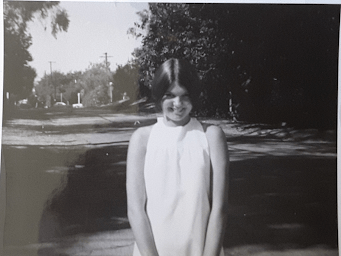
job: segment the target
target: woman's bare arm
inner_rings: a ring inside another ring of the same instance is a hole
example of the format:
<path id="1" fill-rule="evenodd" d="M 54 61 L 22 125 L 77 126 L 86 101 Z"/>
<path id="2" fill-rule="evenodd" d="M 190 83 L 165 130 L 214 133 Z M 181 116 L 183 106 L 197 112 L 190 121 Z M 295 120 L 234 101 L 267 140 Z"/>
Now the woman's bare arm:
<path id="1" fill-rule="evenodd" d="M 227 212 L 228 184 L 229 157 L 225 134 L 218 126 L 208 126 L 206 133 L 210 149 L 210 153 L 213 176 L 212 203 L 212 207 L 209 219 L 206 236 L 204 252 L 203 256 L 218 256 L 220 253 L 224 235 Z"/>
<path id="2" fill-rule="evenodd" d="M 148 140 L 150 128 L 148 126 L 135 131 L 130 140 L 127 158 L 127 180 L 126 184 L 127 188 L 128 214 L 129 221 L 132 228 L 137 245 L 142 256 L 158 256 L 157 250 L 156 248 L 152 231 L 148 217 L 146 213 L 146 194 L 144 178 L 144 166 L 147 142 Z"/>

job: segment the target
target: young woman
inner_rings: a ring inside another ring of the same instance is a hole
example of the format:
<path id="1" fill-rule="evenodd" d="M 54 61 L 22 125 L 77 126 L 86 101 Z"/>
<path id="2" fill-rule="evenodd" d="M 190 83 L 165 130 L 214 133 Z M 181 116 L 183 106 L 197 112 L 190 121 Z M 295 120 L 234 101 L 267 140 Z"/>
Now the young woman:
<path id="1" fill-rule="evenodd" d="M 197 106 L 200 93 L 200 81 L 194 68 L 187 61 L 176 59 L 170 59 L 161 65 L 155 75 L 152 85 L 152 93 L 157 105 L 162 111 L 162 117 L 157 117 L 157 124 L 137 129 L 132 136 L 129 145 L 127 160 L 127 179 L 128 217 L 135 237 L 134 256 L 223 256 L 222 243 L 226 217 L 229 159 L 225 135 L 219 127 L 202 124 L 189 115 L 193 108 Z"/>

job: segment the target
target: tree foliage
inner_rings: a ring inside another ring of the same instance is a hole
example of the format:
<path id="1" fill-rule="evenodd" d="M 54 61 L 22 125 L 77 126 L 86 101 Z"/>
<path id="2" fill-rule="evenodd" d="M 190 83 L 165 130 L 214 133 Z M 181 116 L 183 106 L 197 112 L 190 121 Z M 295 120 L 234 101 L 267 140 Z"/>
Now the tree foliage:
<path id="1" fill-rule="evenodd" d="M 60 95 L 62 92 L 62 101 L 66 103 L 73 104 L 77 103 L 78 101 L 77 93 L 81 92 L 82 87 L 77 83 L 81 78 L 83 72 L 70 72 L 66 74 L 58 71 L 54 71 L 53 74 L 45 74 L 37 83 L 35 87 L 35 92 L 38 97 L 38 101 L 46 102 L 47 98 L 53 98 L 60 102 Z"/>
<path id="2" fill-rule="evenodd" d="M 33 87 L 33 82 L 36 76 L 35 70 L 29 66 L 29 62 L 32 61 L 32 57 L 29 52 L 29 48 L 32 42 L 31 37 L 27 30 L 27 26 L 28 22 L 33 20 L 36 16 L 40 19 L 47 19 L 50 15 L 52 34 L 55 38 L 58 31 L 67 31 L 69 20 L 66 11 L 59 7 L 59 2 L 50 2 L 44 1 L 40 2 L 20 1 L 4 1 L 4 90 L 7 92 L 13 93 L 22 98 L 26 97 L 30 94 Z"/>
<path id="3" fill-rule="evenodd" d="M 195 65 L 204 83 L 202 114 L 225 116 L 229 115 L 229 100 L 231 95 L 240 119 L 256 122 L 288 122 L 295 125 L 303 124 L 321 127 L 321 123 L 334 126 L 336 118 L 336 104 L 338 51 L 339 7 L 331 5 L 259 5 L 219 4 L 149 3 L 149 9 L 139 13 L 140 21 L 127 32 L 142 38 L 143 46 L 134 52 L 140 69 L 140 88 L 141 96 L 149 96 L 149 86 L 156 68 L 165 60 L 172 57 L 186 59 Z"/>
<path id="4" fill-rule="evenodd" d="M 109 93 L 108 95 L 109 88 L 109 84 L 112 78 L 112 74 L 102 62 L 98 64 L 91 64 L 87 70 L 83 74 L 78 83 L 84 90 L 85 93 L 82 102 L 84 106 L 96 106 L 109 103 Z"/>
<path id="5" fill-rule="evenodd" d="M 78 98 L 77 94 L 81 93 L 81 103 L 87 107 L 98 106 L 110 103 L 110 91 L 109 86 L 113 79 L 113 75 L 103 63 L 98 63 L 94 64 L 90 64 L 88 68 L 84 71 L 72 72 L 65 74 L 56 70 L 52 74 L 46 75 L 38 82 L 35 88 L 39 100 L 43 101 L 47 98 L 54 98 L 59 102 L 62 93 L 62 101 L 66 103 L 73 104 L 78 103 Z"/>
<path id="6" fill-rule="evenodd" d="M 35 87 L 35 90 L 39 100 L 44 102 L 49 98 L 56 98 L 59 102 L 61 92 L 63 94 L 62 98 L 65 103 L 73 104 L 78 102 L 78 93 L 82 93 L 81 101 L 84 106 L 88 107 L 104 105 L 110 103 L 110 86 L 113 86 L 113 101 L 117 101 L 122 100 L 124 93 L 129 97 L 131 101 L 135 101 L 138 93 L 138 67 L 135 62 L 130 62 L 125 65 L 118 65 L 116 71 L 112 72 L 102 63 L 90 64 L 88 68 L 84 71 L 72 72 L 65 74 L 56 70 L 51 74 L 49 74 L 40 79 Z"/>
<path id="7" fill-rule="evenodd" d="M 141 23 L 136 24 L 137 29 L 147 30 L 147 34 L 143 39 L 143 44 L 142 48 L 135 51 L 135 55 L 141 68 L 141 86 L 148 87 L 156 68 L 163 62 L 168 59 L 173 57 L 186 59 L 194 65 L 195 65 L 205 85 L 203 101 L 205 110 L 208 114 L 212 114 L 222 108 L 226 108 L 228 103 L 227 98 L 234 83 L 229 83 L 227 79 L 231 79 L 231 69 L 226 74 L 225 70 L 230 67 L 234 56 L 233 46 L 237 44 L 236 39 L 231 37 L 229 32 L 226 29 L 226 22 L 225 18 L 217 19 L 217 17 L 224 17 L 228 16 L 228 9 L 224 8 L 220 8 L 216 5 L 208 4 L 174 4 L 154 3 L 149 5 L 149 13 L 145 12 L 140 13 Z M 141 36 L 132 29 L 128 32 Z M 140 89 L 147 94 L 148 89 L 142 88 Z M 210 95 L 219 89 L 219 94 Z M 215 97 L 214 101 L 209 99 Z"/>
<path id="8" fill-rule="evenodd" d="M 114 71 L 113 80 L 113 88 L 114 86 L 113 95 L 113 100 L 121 100 L 124 93 L 126 93 L 128 97 L 132 100 L 133 100 L 137 99 L 138 91 L 139 87 L 138 86 L 139 71 L 138 66 L 134 63 L 128 63 L 125 65 L 118 65 L 115 72 Z"/>

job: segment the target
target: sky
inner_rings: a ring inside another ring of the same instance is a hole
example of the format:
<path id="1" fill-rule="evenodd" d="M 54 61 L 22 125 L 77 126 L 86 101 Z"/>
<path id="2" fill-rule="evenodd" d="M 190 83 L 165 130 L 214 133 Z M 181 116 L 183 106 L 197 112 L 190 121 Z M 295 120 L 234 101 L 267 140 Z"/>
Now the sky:
<path id="1" fill-rule="evenodd" d="M 105 53 L 107 53 L 111 71 L 115 70 L 116 65 L 122 65 L 126 64 L 128 60 L 132 58 L 131 54 L 135 48 L 141 46 L 141 40 L 135 39 L 132 35 L 128 35 L 127 31 L 130 27 L 134 27 L 134 22 L 139 21 L 139 17 L 136 13 L 144 9 L 148 9 L 148 4 L 143 2 L 128 3 L 116 2 L 78 2 L 60 1 L 60 7 L 65 8 L 68 14 L 70 22 L 69 27 L 67 32 L 58 32 L 57 39 L 52 36 L 49 21 L 36 19 L 29 24 L 29 31 L 32 36 L 32 44 L 29 49 L 34 61 L 29 63 L 37 72 L 36 82 L 45 74 L 50 74 L 51 70 L 65 73 L 77 71 L 84 71 L 89 67 L 90 63 L 104 63 L 105 59 Z"/>
<path id="2" fill-rule="evenodd" d="M 29 23 L 29 31 L 32 36 L 32 44 L 29 49 L 34 60 L 28 64 L 36 70 L 37 74 L 35 81 L 38 81 L 45 73 L 50 75 L 51 71 L 59 71 L 64 73 L 76 71 L 84 71 L 89 67 L 90 63 L 97 63 L 104 62 L 105 52 L 109 56 L 108 60 L 111 64 L 110 69 L 115 71 L 116 65 L 122 65 L 126 64 L 128 60 L 132 58 L 131 54 L 135 48 L 141 46 L 141 39 L 136 39 L 131 35 L 127 35 L 127 30 L 135 24 L 139 19 L 137 12 L 148 8 L 147 2 L 115 2 L 107 0 L 106 2 L 78 1 L 60 1 L 60 7 L 65 8 L 69 16 L 70 22 L 69 27 L 67 32 L 59 32 L 56 39 L 52 36 L 49 21 L 36 19 Z M 247 1 L 235 0 L 237 1 L 220 1 L 223 2 L 251 2 Z M 254 0 L 253 2 L 277 2 L 269 0 L 258 1 Z M 322 0 L 313 0 L 307 2 L 317 2 Z M 283 2 L 290 2 L 294 0 L 287 0 Z M 334 2 L 330 0 L 327 2 Z"/>

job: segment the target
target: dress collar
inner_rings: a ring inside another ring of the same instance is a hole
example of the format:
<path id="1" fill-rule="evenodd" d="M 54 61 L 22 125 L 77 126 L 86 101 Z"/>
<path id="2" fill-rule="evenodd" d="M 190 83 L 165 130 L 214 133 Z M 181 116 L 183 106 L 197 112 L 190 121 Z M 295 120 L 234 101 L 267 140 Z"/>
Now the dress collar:
<path id="1" fill-rule="evenodd" d="M 164 117 L 157 117 L 157 123 L 165 127 L 172 128 L 172 129 L 176 128 L 180 129 L 178 128 L 184 128 L 188 126 L 189 126 L 189 125 L 193 120 L 193 119 L 191 116 L 189 122 L 188 121 L 185 125 L 181 126 L 170 126 L 166 125 L 164 121 Z"/>

